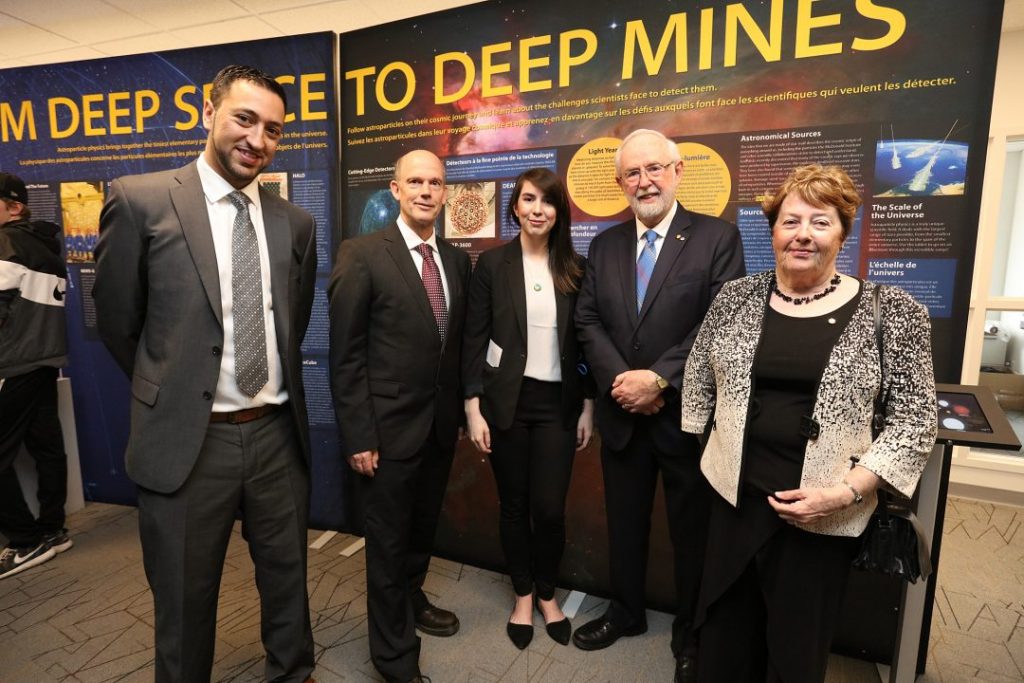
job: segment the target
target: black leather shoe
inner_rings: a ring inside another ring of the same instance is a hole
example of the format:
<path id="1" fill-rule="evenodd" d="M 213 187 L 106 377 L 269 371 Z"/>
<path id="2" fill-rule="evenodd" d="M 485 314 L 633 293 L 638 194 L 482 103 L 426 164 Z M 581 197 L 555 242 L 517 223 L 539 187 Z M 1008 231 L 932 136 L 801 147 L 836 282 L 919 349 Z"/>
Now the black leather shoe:
<path id="1" fill-rule="evenodd" d="M 415 625 L 417 629 L 427 634 L 442 637 L 452 636 L 458 632 L 460 624 L 458 618 L 453 612 L 429 604 L 415 615 Z"/>
<path id="2" fill-rule="evenodd" d="M 534 627 L 530 624 L 516 624 L 508 621 L 507 626 L 507 634 L 509 638 L 520 651 L 524 649 L 531 643 L 534 633 Z"/>
<path id="3" fill-rule="evenodd" d="M 695 657 L 691 656 L 682 656 L 677 658 L 674 680 L 674 683 L 696 683 L 697 679 L 697 661 Z"/>
<path id="4" fill-rule="evenodd" d="M 583 650 L 597 650 L 605 648 L 611 645 L 621 637 L 640 635 L 647 631 L 647 624 L 632 625 L 624 627 L 611 622 L 605 615 L 585 624 L 577 629 L 573 635 L 572 639 L 576 647 Z"/>

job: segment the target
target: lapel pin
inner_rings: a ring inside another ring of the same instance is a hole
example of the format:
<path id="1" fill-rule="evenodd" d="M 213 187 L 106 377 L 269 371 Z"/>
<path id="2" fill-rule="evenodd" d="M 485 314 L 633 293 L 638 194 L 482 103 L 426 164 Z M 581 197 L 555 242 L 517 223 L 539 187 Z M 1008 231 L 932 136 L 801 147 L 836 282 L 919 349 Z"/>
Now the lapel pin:
<path id="1" fill-rule="evenodd" d="M 681 241 L 686 240 L 684 239 L 686 238 L 679 234 L 676 234 L 675 237 L 676 239 Z"/>

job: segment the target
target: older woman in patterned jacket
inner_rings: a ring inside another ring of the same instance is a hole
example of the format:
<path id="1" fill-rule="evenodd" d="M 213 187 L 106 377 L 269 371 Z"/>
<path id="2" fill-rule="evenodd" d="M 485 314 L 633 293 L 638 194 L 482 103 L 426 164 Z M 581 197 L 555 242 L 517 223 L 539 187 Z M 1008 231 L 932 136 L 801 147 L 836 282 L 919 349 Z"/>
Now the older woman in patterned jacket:
<path id="1" fill-rule="evenodd" d="M 697 616 L 700 627 L 699 680 L 801 683 L 822 681 L 852 557 L 873 510 L 879 486 L 911 497 L 934 442 L 937 417 L 927 309 L 896 287 L 881 288 L 884 368 L 877 348 L 872 303 L 873 284 L 836 271 L 836 257 L 850 232 L 861 199 L 848 175 L 841 168 L 814 165 L 797 168 L 762 205 L 770 225 L 776 269 L 727 283 L 713 302 L 688 359 L 683 384 L 683 430 L 707 435 L 700 469 L 715 490 L 706 563 Z M 871 425 L 875 397 L 881 389 L 888 395 L 884 430 L 872 441 Z"/>

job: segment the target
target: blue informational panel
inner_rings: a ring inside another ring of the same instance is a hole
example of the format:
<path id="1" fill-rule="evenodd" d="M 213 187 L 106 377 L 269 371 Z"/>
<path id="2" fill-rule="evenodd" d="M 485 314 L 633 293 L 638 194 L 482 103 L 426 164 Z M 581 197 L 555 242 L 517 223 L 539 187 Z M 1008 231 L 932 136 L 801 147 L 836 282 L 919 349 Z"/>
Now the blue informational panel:
<path id="1" fill-rule="evenodd" d="M 261 68 L 283 84 L 289 100 L 286 131 L 273 163 L 259 182 L 310 212 L 317 220 L 319 265 L 317 307 L 303 348 L 313 430 L 314 460 L 313 525 L 337 527 L 343 525 L 342 478 L 326 376 L 327 338 L 323 288 L 329 272 L 337 207 L 336 172 L 338 154 L 335 79 L 335 33 L 324 33 L 190 49 L 0 71 L 0 169 L 21 176 L 27 182 L 33 218 L 54 221 L 63 227 L 69 272 L 67 308 L 71 360 L 66 372 L 72 379 L 86 499 L 133 504 L 136 489 L 125 473 L 123 455 L 128 432 L 128 381 L 98 340 L 90 291 L 95 275 L 92 253 L 98 234 L 99 216 L 108 184 L 116 177 L 180 167 L 197 158 L 206 144 L 201 109 L 214 74 L 227 64 L 247 64 Z"/>

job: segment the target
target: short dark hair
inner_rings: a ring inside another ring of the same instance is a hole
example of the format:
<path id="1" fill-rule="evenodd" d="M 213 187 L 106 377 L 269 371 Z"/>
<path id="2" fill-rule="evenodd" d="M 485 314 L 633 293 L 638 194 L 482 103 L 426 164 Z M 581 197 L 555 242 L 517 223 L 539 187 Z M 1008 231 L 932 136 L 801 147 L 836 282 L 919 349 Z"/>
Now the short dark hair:
<path id="1" fill-rule="evenodd" d="M 229 90 L 232 83 L 238 80 L 243 80 L 251 82 L 270 91 L 279 96 L 287 111 L 287 96 L 283 86 L 263 71 L 255 67 L 243 65 L 229 65 L 218 72 L 213 81 L 210 93 L 210 100 L 216 110 L 225 95 Z"/>

